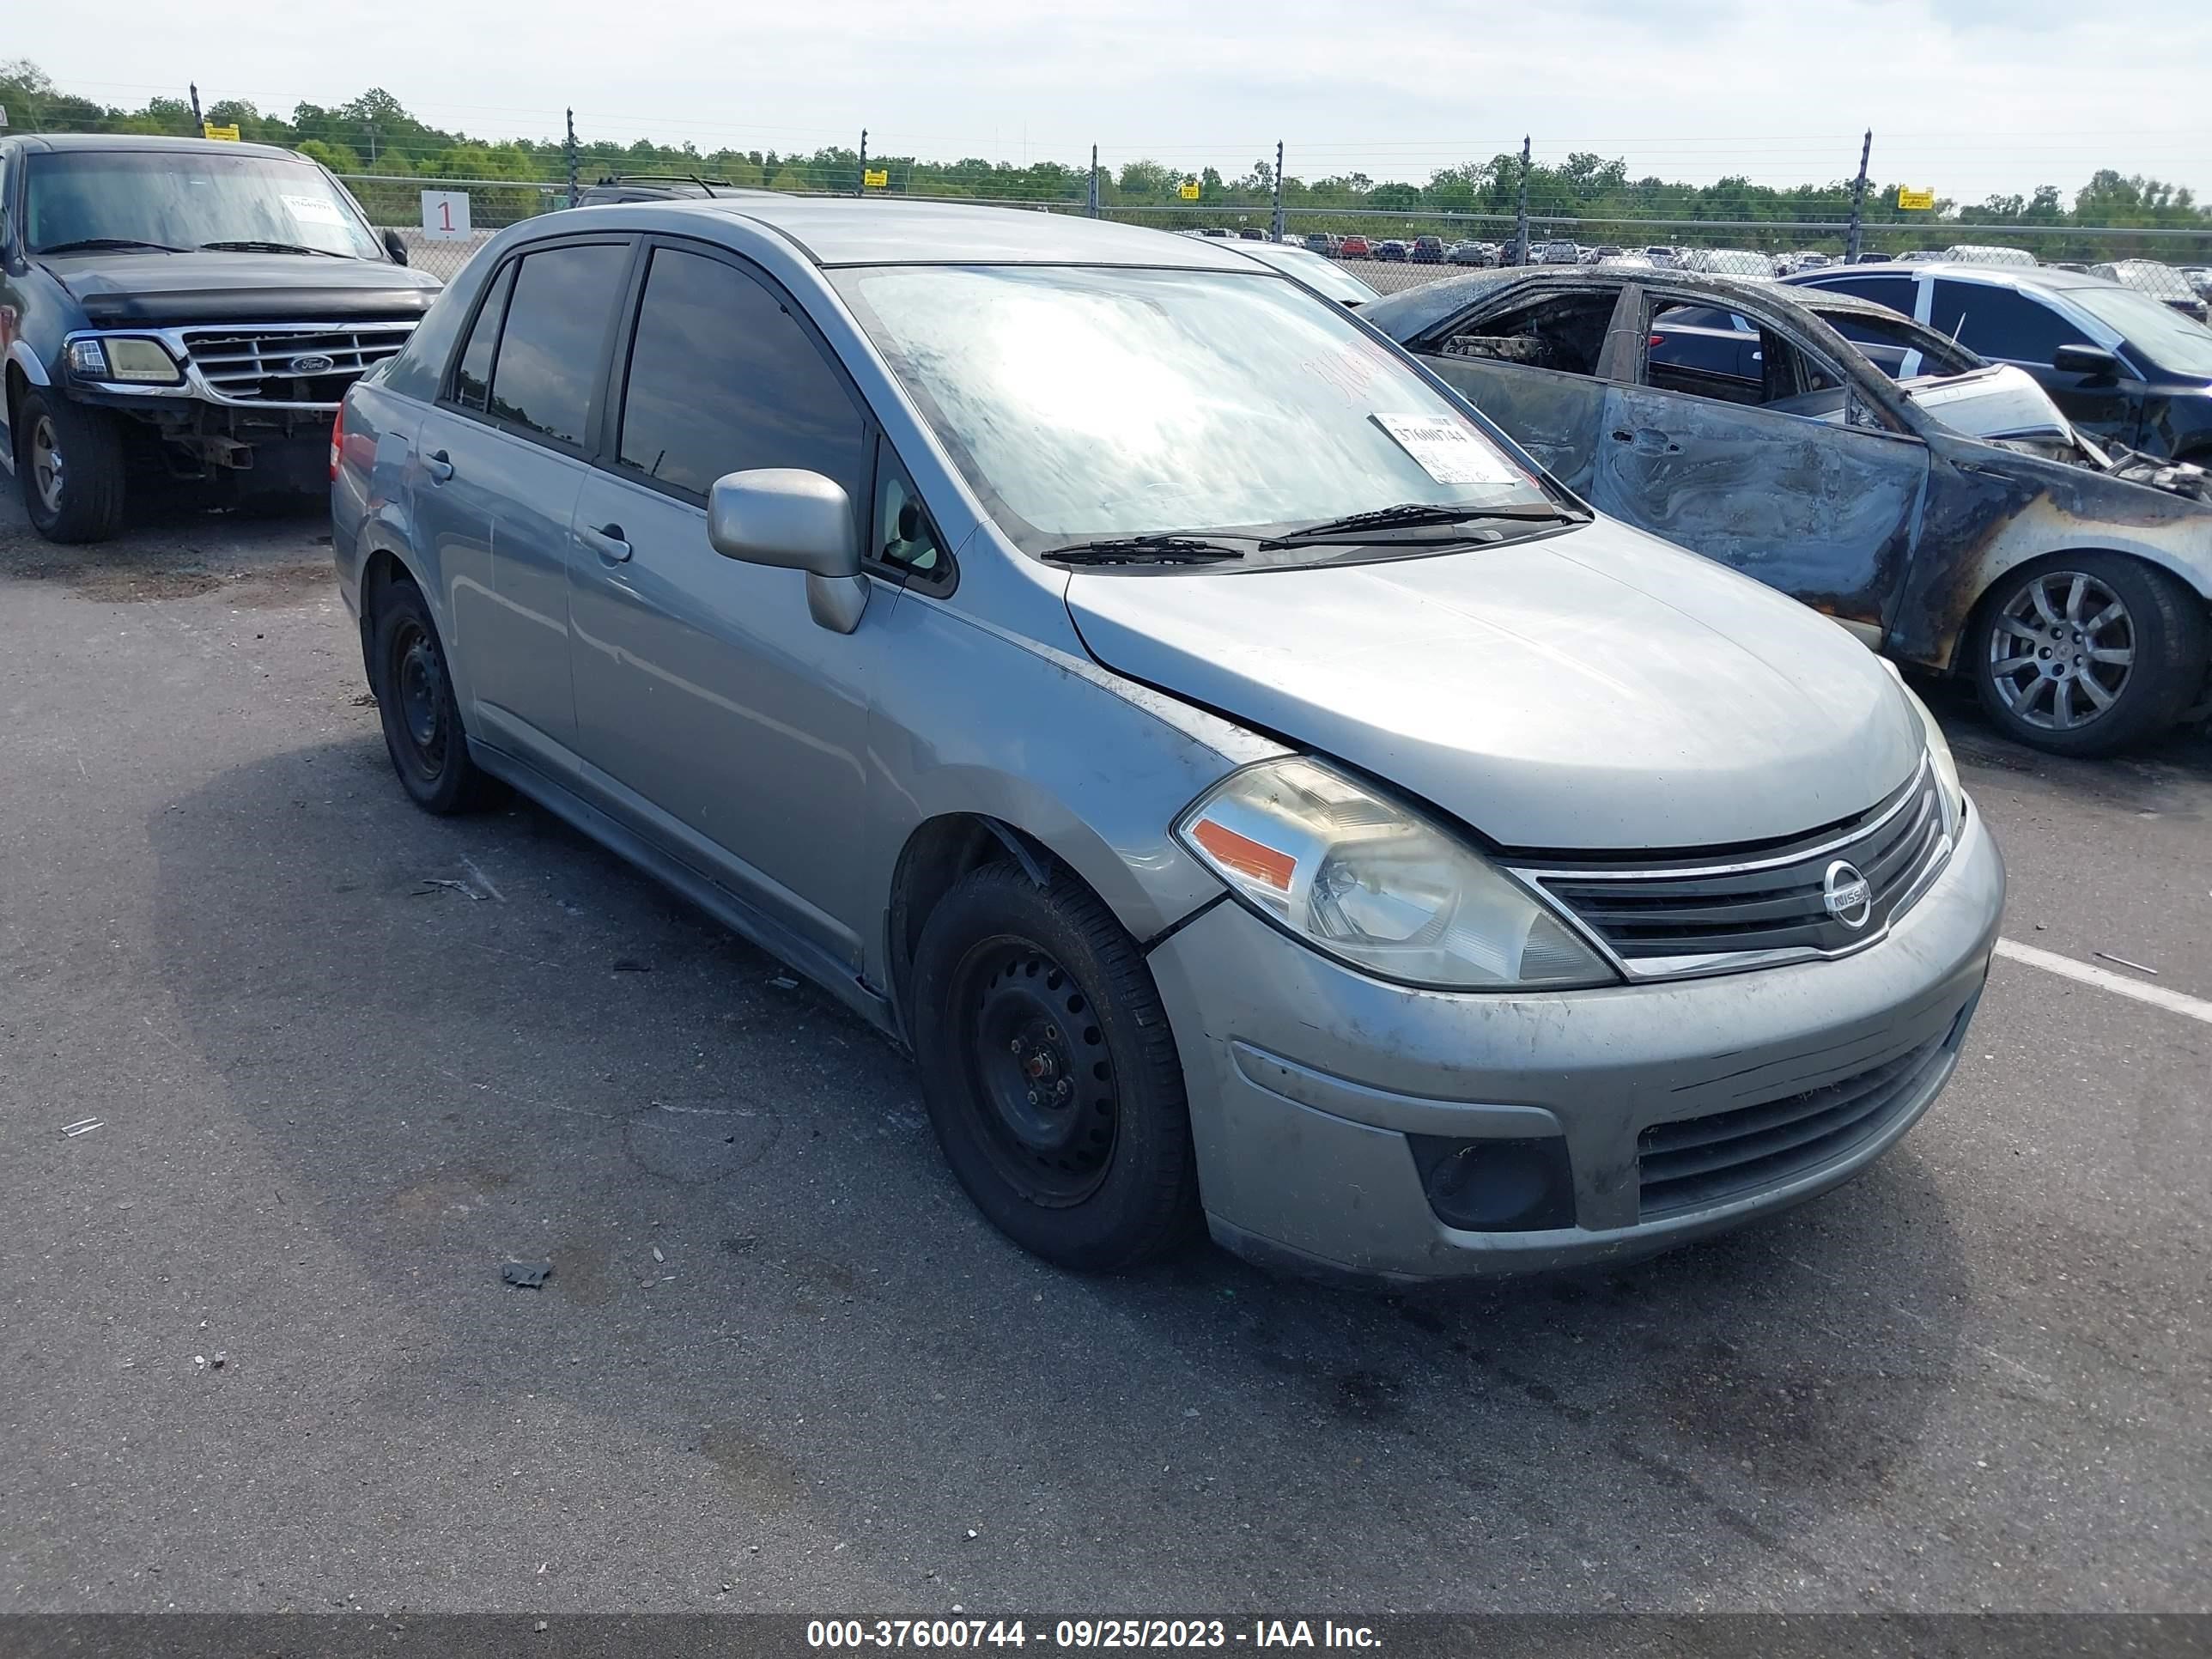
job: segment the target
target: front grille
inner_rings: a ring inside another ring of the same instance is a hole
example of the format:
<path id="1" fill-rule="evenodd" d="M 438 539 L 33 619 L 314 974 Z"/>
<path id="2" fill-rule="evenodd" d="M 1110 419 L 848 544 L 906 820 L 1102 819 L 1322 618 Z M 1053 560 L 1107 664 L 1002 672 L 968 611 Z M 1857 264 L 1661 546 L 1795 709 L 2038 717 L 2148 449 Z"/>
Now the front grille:
<path id="1" fill-rule="evenodd" d="M 1916 899 L 1948 848 L 1934 771 L 1925 764 L 1916 776 L 1887 799 L 1853 820 L 1788 843 L 1664 863 L 1531 871 L 1543 888 L 1612 947 L 1633 974 L 1652 976 L 1847 951 L 1875 939 Z M 1869 892 L 1863 918 L 1855 906 L 1832 906 L 1831 893 L 1846 894 L 1851 872 L 1864 878 Z"/>
<path id="2" fill-rule="evenodd" d="M 337 404 L 354 380 L 403 349 L 414 325 L 398 323 L 319 329 L 285 329 L 248 326 L 183 330 L 182 341 L 198 374 L 219 400 L 242 403 Z M 327 359 L 327 364 L 299 365 L 302 359 Z"/>
<path id="3" fill-rule="evenodd" d="M 1881 1132 L 1917 1102 L 1963 1030 L 1964 1012 L 1946 1034 L 1844 1080 L 1759 1104 L 1653 1125 L 1638 1139 L 1639 1218 L 1644 1219 L 1712 1206 L 1782 1183 L 1843 1153 Z"/>

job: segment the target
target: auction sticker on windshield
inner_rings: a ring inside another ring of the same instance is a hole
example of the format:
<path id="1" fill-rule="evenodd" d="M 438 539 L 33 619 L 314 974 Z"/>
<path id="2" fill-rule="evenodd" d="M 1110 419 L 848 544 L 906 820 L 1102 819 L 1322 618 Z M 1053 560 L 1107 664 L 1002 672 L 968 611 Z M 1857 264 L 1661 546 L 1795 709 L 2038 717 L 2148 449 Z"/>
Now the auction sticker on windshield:
<path id="1" fill-rule="evenodd" d="M 1446 417 L 1376 412 L 1370 417 L 1437 483 L 1448 484 L 1510 484 L 1524 481 L 1509 460 L 1476 431 Z"/>
<path id="2" fill-rule="evenodd" d="M 336 204 L 325 198 L 305 195 L 286 194 L 282 199 L 294 219 L 302 222 L 342 226 L 346 222 Z"/>

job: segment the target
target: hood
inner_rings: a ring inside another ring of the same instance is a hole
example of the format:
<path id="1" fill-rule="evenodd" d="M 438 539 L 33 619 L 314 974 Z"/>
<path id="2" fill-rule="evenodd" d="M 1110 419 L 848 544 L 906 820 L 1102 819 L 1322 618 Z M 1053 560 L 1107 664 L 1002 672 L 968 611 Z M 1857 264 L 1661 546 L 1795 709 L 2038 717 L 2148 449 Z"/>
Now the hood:
<path id="1" fill-rule="evenodd" d="M 1361 566 L 1145 575 L 1076 573 L 1066 601 L 1086 647 L 1106 666 L 1361 768 L 1443 809 L 1503 847 L 1553 851 L 1706 848 L 1800 834 L 1868 809 L 1907 780 L 1924 748 L 1916 717 L 1878 658 L 1833 623 L 1748 579 L 1624 526 L 1601 520 L 1578 531 L 1526 543 Z"/>
<path id="2" fill-rule="evenodd" d="M 380 261 L 234 252 L 167 253 L 88 251 L 85 253 L 39 257 L 39 262 L 72 295 L 94 326 L 134 324 L 158 326 L 207 322 L 417 319 L 423 313 L 442 284 L 428 273 Z"/>

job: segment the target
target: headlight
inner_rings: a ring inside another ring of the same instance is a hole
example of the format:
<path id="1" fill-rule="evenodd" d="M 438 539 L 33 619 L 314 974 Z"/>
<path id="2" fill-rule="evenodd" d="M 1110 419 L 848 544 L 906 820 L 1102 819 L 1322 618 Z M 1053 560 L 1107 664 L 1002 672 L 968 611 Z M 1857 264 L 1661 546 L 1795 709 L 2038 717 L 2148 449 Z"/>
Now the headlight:
<path id="1" fill-rule="evenodd" d="M 112 382 L 176 384 L 183 378 L 176 362 L 157 340 L 131 337 L 113 337 L 73 341 L 66 352 L 71 372 L 81 379 Z"/>
<path id="2" fill-rule="evenodd" d="M 1559 988 L 1615 982 L 1617 976 L 1554 913 L 1453 836 L 1312 760 L 1288 759 L 1251 767 L 1224 780 L 1200 799 L 1176 825 L 1177 837 L 1263 916 L 1307 943 L 1358 968 L 1402 983 L 1449 988 Z"/>

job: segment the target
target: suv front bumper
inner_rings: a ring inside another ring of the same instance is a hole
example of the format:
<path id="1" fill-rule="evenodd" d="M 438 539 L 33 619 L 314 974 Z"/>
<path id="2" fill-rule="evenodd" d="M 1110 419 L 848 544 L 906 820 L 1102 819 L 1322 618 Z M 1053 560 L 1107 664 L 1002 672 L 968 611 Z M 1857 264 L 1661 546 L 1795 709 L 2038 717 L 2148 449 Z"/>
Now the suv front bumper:
<path id="1" fill-rule="evenodd" d="M 1241 1254 L 1367 1280 L 1401 1281 L 1535 1270 L 1640 1256 L 1800 1202 L 1849 1179 L 1905 1135 L 1950 1076 L 1996 941 L 2005 888 L 2002 859 L 1978 813 L 1970 811 L 1959 844 L 1935 883 L 1880 944 L 1841 958 L 1702 978 L 1545 994 L 1479 995 L 1414 990 L 1370 979 L 1279 933 L 1231 899 L 1219 902 L 1159 945 L 1149 957 L 1182 1057 L 1204 1204 L 1216 1238 Z M 1756 1186 L 1702 1204 L 1651 1203 L 1640 1168 L 1648 1129 L 1781 1103 L 1902 1068 L 1903 1082 L 1857 1132 L 1797 1159 L 1771 1160 Z M 1573 1226 L 1480 1233 L 1448 1226 L 1432 1210 L 1408 1135 L 1485 1140 L 1560 1137 L 1571 1170 Z"/>

